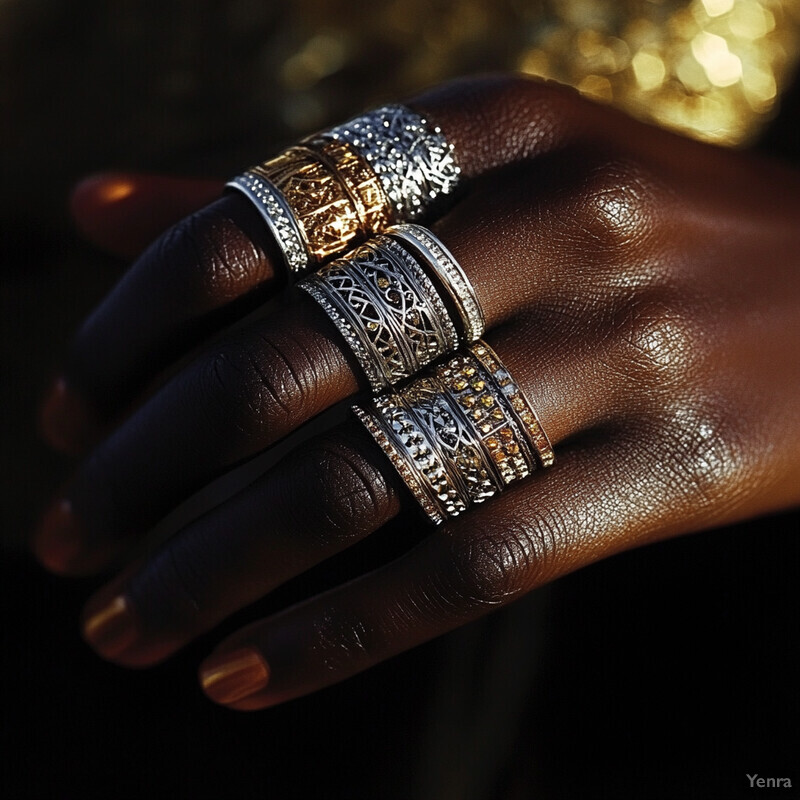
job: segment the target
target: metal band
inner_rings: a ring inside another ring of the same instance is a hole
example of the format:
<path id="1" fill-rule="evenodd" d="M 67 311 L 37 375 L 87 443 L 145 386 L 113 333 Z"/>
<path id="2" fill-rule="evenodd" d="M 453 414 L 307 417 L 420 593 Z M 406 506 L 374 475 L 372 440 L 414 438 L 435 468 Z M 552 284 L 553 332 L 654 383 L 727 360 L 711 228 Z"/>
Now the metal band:
<path id="1" fill-rule="evenodd" d="M 267 179 L 257 172 L 249 171 L 227 182 L 226 187 L 239 191 L 253 203 L 266 222 L 277 243 L 289 270 L 293 273 L 300 273 L 308 269 L 309 259 L 304 238 L 290 207 L 282 193 Z"/>
<path id="2" fill-rule="evenodd" d="M 528 476 L 536 466 L 535 452 L 544 467 L 553 463 L 552 448 L 547 451 L 541 441 L 549 442 L 532 409 L 493 351 L 484 342 L 478 342 L 466 352 L 460 352 L 396 392 L 378 396 L 366 408 L 354 407 L 354 412 L 386 454 L 428 517 L 437 524 L 464 511 L 472 504 L 483 502 L 512 482 Z M 534 424 L 525 412 L 533 415 Z"/>
<path id="3" fill-rule="evenodd" d="M 364 371 L 373 389 L 377 391 L 385 385 L 385 378 L 372 356 L 372 350 L 362 339 L 358 333 L 358 329 L 352 324 L 350 315 L 346 311 L 342 311 L 340 306 L 330 294 L 318 276 L 313 274 L 300 283 L 299 287 L 310 295 L 321 307 L 337 328 L 354 354 L 359 364 Z"/>
<path id="4" fill-rule="evenodd" d="M 371 234 L 383 231 L 392 222 L 392 210 L 380 180 L 364 156 L 351 144 L 343 140 L 328 140 L 318 137 L 306 140 L 304 144 L 326 162 L 337 175 L 353 201 L 360 222 L 361 230 L 365 238 Z"/>
<path id="5" fill-rule="evenodd" d="M 516 416 L 524 430 L 531 446 L 537 455 L 542 467 L 548 467 L 554 463 L 554 453 L 552 445 L 533 407 L 494 351 L 482 340 L 469 347 L 471 351 L 493 379 L 512 412 Z"/>
<path id="6" fill-rule="evenodd" d="M 431 520 L 438 525 L 449 516 L 456 516 L 467 508 L 468 502 L 444 466 L 444 458 L 435 443 L 431 441 L 410 412 L 401 396 L 391 393 L 374 399 L 368 411 L 354 405 L 353 411 L 391 461 L 417 501 Z"/>
<path id="7" fill-rule="evenodd" d="M 484 445 L 474 424 L 461 410 L 452 395 L 438 378 L 430 376 L 416 379 L 400 393 L 412 413 L 431 440 L 437 443 L 445 459 L 445 469 L 449 468 L 454 484 L 463 488 L 472 503 L 480 503 L 495 494 L 503 485 L 491 459 L 491 453 Z"/>
<path id="8" fill-rule="evenodd" d="M 504 486 L 527 475 L 532 471 L 525 453 L 528 449 L 527 440 L 500 400 L 500 390 L 472 355 L 457 354 L 437 369 L 437 374 L 452 396 L 455 403 L 475 428 Z"/>
<path id="9" fill-rule="evenodd" d="M 305 239 L 308 258 L 306 269 L 314 267 L 346 249 L 353 243 L 363 237 L 363 227 L 353 200 L 334 169 L 311 150 L 301 147 L 293 147 L 250 171 L 270 181 L 284 196 Z"/>
<path id="10" fill-rule="evenodd" d="M 453 146 L 447 142 L 440 129 L 415 112 L 401 105 L 390 105 L 375 109 L 321 134 L 325 138 L 348 141 L 365 156 L 380 179 L 391 204 L 397 221 L 418 219 L 428 211 L 435 201 L 454 192 L 461 174 L 453 154 Z"/>
<path id="11" fill-rule="evenodd" d="M 368 378 L 373 389 L 377 391 L 411 376 L 439 356 L 454 349 L 458 342 L 456 330 L 433 284 L 416 261 L 394 241 L 385 237 L 379 237 L 359 248 L 346 258 L 334 261 L 315 274 L 309 276 L 298 285 L 317 300 L 346 339 Z"/>
<path id="12" fill-rule="evenodd" d="M 465 341 L 472 342 L 480 338 L 485 330 L 485 317 L 473 285 L 455 258 L 438 238 L 432 232 L 417 224 L 406 223 L 390 227 L 385 233 L 400 240 L 410 247 L 434 273 L 450 296 L 461 318 Z"/>

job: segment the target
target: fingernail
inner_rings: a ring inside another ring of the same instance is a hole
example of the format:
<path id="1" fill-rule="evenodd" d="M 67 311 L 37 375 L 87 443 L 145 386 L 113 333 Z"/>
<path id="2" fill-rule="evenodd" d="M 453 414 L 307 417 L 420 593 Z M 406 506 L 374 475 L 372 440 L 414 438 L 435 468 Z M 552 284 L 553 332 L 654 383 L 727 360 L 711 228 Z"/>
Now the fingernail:
<path id="1" fill-rule="evenodd" d="M 49 570 L 56 573 L 66 573 L 84 549 L 86 540 L 83 528 L 73 511 L 70 501 L 66 499 L 60 499 L 52 504 L 42 518 L 33 540 L 34 552 L 40 562 Z"/>
<path id="2" fill-rule="evenodd" d="M 137 637 L 135 621 L 126 598 L 122 595 L 119 595 L 93 613 L 88 613 L 83 624 L 83 635 L 92 648 L 105 658 L 112 659 L 118 656 L 132 645 Z"/>
<path id="3" fill-rule="evenodd" d="M 77 454 L 82 450 L 89 436 L 91 423 L 86 405 L 77 392 L 71 388 L 64 378 L 60 377 L 55 380 L 46 393 L 42 403 L 39 418 L 40 431 L 46 442 L 59 451 L 69 454 Z"/>
<path id="4" fill-rule="evenodd" d="M 269 681 L 269 667 L 261 654 L 249 647 L 209 657 L 202 666 L 200 672 L 200 681 L 204 691 L 214 701 L 221 704 L 229 704 L 245 698 L 263 689 Z"/>

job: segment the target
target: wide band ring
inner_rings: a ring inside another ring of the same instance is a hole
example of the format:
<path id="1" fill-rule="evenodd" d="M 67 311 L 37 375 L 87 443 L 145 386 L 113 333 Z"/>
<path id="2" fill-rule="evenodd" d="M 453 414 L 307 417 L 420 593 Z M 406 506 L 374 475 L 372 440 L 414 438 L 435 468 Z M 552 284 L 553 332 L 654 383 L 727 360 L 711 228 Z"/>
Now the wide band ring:
<path id="1" fill-rule="evenodd" d="M 378 236 L 345 257 L 334 261 L 302 280 L 298 286 L 312 296 L 328 315 L 345 339 L 368 378 L 374 391 L 379 391 L 414 375 L 425 365 L 458 346 L 458 334 L 448 311 L 431 280 L 413 256 L 396 241 L 388 237 Z"/>
<path id="2" fill-rule="evenodd" d="M 473 285 L 456 259 L 433 232 L 417 224 L 403 223 L 387 229 L 386 233 L 402 242 L 409 248 L 429 267 L 449 296 L 460 317 L 464 341 L 473 342 L 480 338 L 485 330 L 485 317 Z"/>
<path id="3" fill-rule="evenodd" d="M 326 132 L 321 136 L 350 142 L 363 154 L 381 180 L 385 192 L 393 208 L 395 221 L 415 220 L 425 215 L 438 200 L 454 193 L 462 173 L 455 159 L 453 145 L 447 141 L 439 127 L 431 124 L 425 117 L 402 105 L 387 105 L 359 116 Z"/>
<path id="4" fill-rule="evenodd" d="M 348 144 L 335 142 L 321 142 L 319 148 L 293 147 L 232 180 L 226 185 L 241 192 L 256 205 L 274 236 L 290 273 L 301 275 L 366 237 L 374 226 L 386 226 L 390 218 L 384 213 L 386 202 L 381 185 L 365 160 Z"/>
<path id="5" fill-rule="evenodd" d="M 377 397 L 367 406 L 354 406 L 353 411 L 388 457 L 418 503 L 432 522 L 438 524 L 489 498 L 513 482 L 527 476 L 539 466 L 550 466 L 553 462 L 552 448 L 530 404 L 492 349 L 480 341 L 466 351 L 457 353 L 445 362 L 421 375 L 400 390 Z"/>
<path id="6" fill-rule="evenodd" d="M 259 211 L 276 241 L 290 274 L 300 276 L 396 222 L 420 217 L 456 188 L 460 174 L 451 146 L 439 129 L 414 112 L 402 106 L 385 106 L 311 137 L 229 181 L 226 186 L 243 194 Z"/>

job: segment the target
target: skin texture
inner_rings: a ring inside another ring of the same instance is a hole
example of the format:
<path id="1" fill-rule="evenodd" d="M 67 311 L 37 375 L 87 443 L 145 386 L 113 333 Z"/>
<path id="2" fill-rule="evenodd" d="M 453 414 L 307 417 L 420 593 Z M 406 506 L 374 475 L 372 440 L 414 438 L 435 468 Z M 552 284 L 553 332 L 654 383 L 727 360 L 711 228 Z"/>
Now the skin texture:
<path id="1" fill-rule="evenodd" d="M 450 211 L 432 226 L 472 279 L 487 316 L 487 336 L 537 410 L 556 448 L 557 464 L 426 535 L 407 553 L 370 574 L 252 625 L 223 641 L 200 669 L 209 697 L 237 709 L 258 709 L 315 691 L 475 618 L 555 578 L 620 550 L 795 505 L 800 499 L 800 175 L 785 165 L 684 140 L 583 100 L 567 89 L 504 76 L 453 83 L 411 101 L 439 124 L 456 147 L 467 185 Z M 286 303 L 219 334 L 282 288 L 274 245 L 243 198 L 226 194 L 157 238 L 75 336 L 61 377 L 42 406 L 42 434 L 57 448 L 85 453 L 65 491 L 55 500 L 34 536 L 33 548 L 45 567 L 62 574 L 81 574 L 123 565 L 147 532 L 185 498 L 239 463 L 270 447 L 331 406 L 368 387 L 332 324 L 306 296 L 291 291 Z M 424 524 L 404 486 L 369 437 L 351 420 L 298 445 L 256 481 L 189 524 L 145 558 L 139 556 L 88 603 L 84 620 L 86 638 L 101 656 L 126 666 L 152 665 L 280 584 L 367 536 L 400 512 L 423 534 Z M 80 227 L 100 245 L 130 255 L 218 186 L 128 175 L 127 215 L 102 198 L 113 176 L 82 185 L 73 206 Z"/>

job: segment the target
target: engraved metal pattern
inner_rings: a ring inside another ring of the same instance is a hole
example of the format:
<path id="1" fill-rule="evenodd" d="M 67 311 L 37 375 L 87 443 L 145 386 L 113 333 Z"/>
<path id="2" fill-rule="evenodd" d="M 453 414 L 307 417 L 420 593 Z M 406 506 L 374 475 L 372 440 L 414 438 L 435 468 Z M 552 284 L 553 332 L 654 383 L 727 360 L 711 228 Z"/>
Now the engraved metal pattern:
<path id="1" fill-rule="evenodd" d="M 353 200 L 335 171 L 312 151 L 301 147 L 293 147 L 250 171 L 272 182 L 285 198 L 305 239 L 309 256 L 309 266 L 314 266 L 343 251 L 351 244 L 363 236 L 363 228 Z"/>
<path id="2" fill-rule="evenodd" d="M 312 138 L 303 143 L 326 161 L 337 175 L 348 192 L 355 206 L 360 223 L 361 230 L 365 238 L 371 234 L 383 231 L 392 222 L 392 210 L 380 180 L 364 156 L 348 142 L 343 140 L 327 140 L 323 138 Z"/>
<path id="3" fill-rule="evenodd" d="M 470 350 L 494 380 L 513 413 L 517 417 L 527 436 L 543 467 L 551 466 L 554 462 L 554 453 L 552 445 L 534 409 L 495 352 L 484 342 L 480 341 L 471 346 Z"/>
<path id="4" fill-rule="evenodd" d="M 446 517 L 440 506 L 439 501 L 432 494 L 432 488 L 418 469 L 407 451 L 396 444 L 391 431 L 387 433 L 382 422 L 382 417 L 377 413 L 372 414 L 358 406 L 353 406 L 352 410 L 391 462 L 415 499 L 425 512 L 433 523 L 439 524 L 445 521 Z"/>
<path id="5" fill-rule="evenodd" d="M 401 105 L 390 105 L 368 112 L 322 134 L 326 138 L 341 139 L 350 143 L 362 152 L 382 182 L 385 192 L 393 207 L 396 220 L 413 220 L 423 216 L 436 200 L 455 191 L 461 173 L 453 153 L 453 146 L 449 144 L 438 127 L 432 125 L 420 115 Z"/>
<path id="6" fill-rule="evenodd" d="M 483 445 L 474 424 L 461 410 L 441 381 L 432 376 L 417 379 L 400 392 L 412 413 L 431 439 L 436 442 L 445 458 L 445 469 L 450 465 L 454 483 L 463 486 L 472 503 L 480 503 L 492 496 L 503 486 L 492 463 L 490 453 Z"/>
<path id="7" fill-rule="evenodd" d="M 524 414 L 524 410 L 533 411 L 523 397 L 524 409 L 515 402 L 521 392 L 491 348 L 480 340 L 465 352 L 459 352 L 396 392 L 378 396 L 367 408 L 354 408 L 355 413 L 387 455 L 418 502 L 435 523 L 456 516 L 473 504 L 483 502 L 512 482 L 528 476 L 536 466 L 534 452 L 539 452 L 542 465 L 552 465 L 552 453 L 541 456 L 541 439 L 532 439 L 532 432 L 538 424 L 538 437 L 546 436 L 536 418 L 536 426 Z"/>
<path id="8" fill-rule="evenodd" d="M 438 376 L 475 429 L 503 483 L 507 484 L 527 476 L 531 470 L 525 453 L 527 446 L 524 436 L 499 399 L 500 390 L 472 355 L 457 354 L 436 370 Z"/>
<path id="9" fill-rule="evenodd" d="M 445 459 L 436 442 L 429 437 L 419 424 L 400 395 L 391 393 L 375 398 L 367 411 L 354 406 L 356 414 L 390 459 L 416 499 L 432 521 L 438 523 L 449 517 L 456 516 L 466 510 L 469 502 L 462 489 L 453 481 L 452 472 L 445 467 Z"/>
<path id="10" fill-rule="evenodd" d="M 268 180 L 256 172 L 248 171 L 228 182 L 226 186 L 242 193 L 253 203 L 267 224 L 277 243 L 287 266 L 292 273 L 300 273 L 306 270 L 309 264 L 309 258 L 304 239 L 289 205 L 279 190 Z"/>
<path id="11" fill-rule="evenodd" d="M 359 335 L 357 326 L 352 325 L 350 314 L 342 313 L 339 306 L 332 301 L 329 292 L 317 275 L 312 275 L 299 284 L 299 288 L 307 292 L 321 307 L 337 328 L 354 354 L 374 390 L 378 391 L 386 383 L 385 378 L 377 363 L 373 358 L 371 350 Z"/>
<path id="12" fill-rule="evenodd" d="M 376 391 L 413 375 L 423 366 L 457 346 L 457 333 L 444 305 L 430 280 L 415 260 L 395 242 L 385 237 L 380 237 L 359 248 L 346 258 L 336 260 L 298 284 L 321 304 L 351 346 L 356 357 Z"/>
<path id="13" fill-rule="evenodd" d="M 431 269 L 438 278 L 452 299 L 462 321 L 465 340 L 470 343 L 482 337 L 485 328 L 485 317 L 473 285 L 455 258 L 438 238 L 432 232 L 417 224 L 406 223 L 390 227 L 385 233 L 403 241 L 414 250 Z"/>

